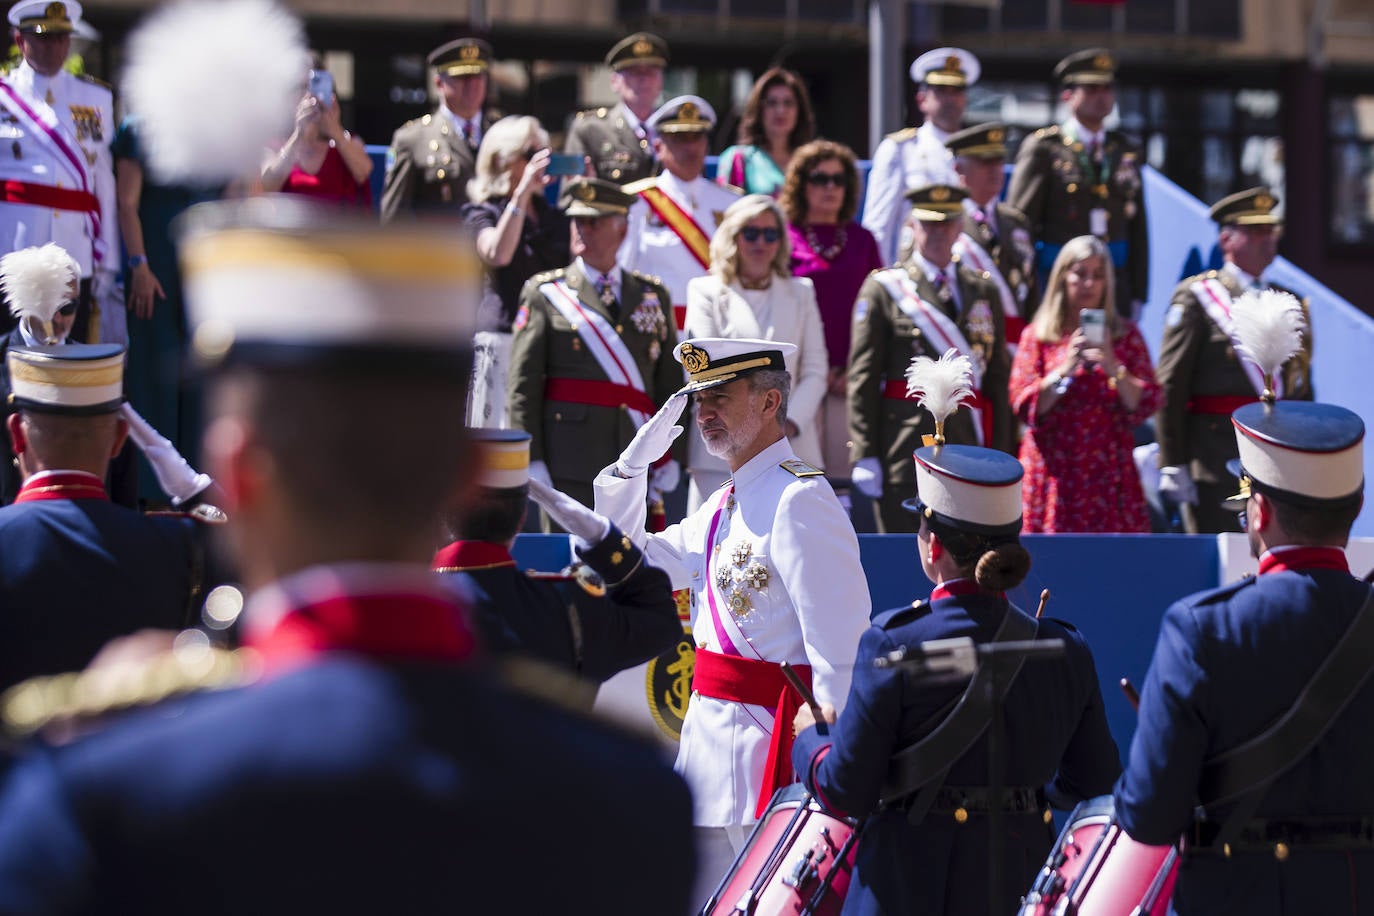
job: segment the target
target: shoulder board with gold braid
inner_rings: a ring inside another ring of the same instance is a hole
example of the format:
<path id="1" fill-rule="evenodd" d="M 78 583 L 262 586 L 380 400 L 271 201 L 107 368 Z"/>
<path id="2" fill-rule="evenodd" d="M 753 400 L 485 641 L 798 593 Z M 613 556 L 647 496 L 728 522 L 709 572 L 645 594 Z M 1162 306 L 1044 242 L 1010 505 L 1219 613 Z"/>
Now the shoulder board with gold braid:
<path id="1" fill-rule="evenodd" d="M 884 139 L 889 139 L 895 142 L 903 142 L 916 136 L 918 129 L 914 127 L 909 127 L 887 134 Z"/>
<path id="2" fill-rule="evenodd" d="M 626 184 L 621 187 L 621 191 L 626 194 L 637 195 L 644 191 L 657 186 L 657 177 L 649 177 Z"/>
<path id="3" fill-rule="evenodd" d="M 799 458 L 791 458 L 780 463 L 779 467 L 787 471 L 797 478 L 807 478 L 825 475 L 823 471 L 810 465 Z"/>

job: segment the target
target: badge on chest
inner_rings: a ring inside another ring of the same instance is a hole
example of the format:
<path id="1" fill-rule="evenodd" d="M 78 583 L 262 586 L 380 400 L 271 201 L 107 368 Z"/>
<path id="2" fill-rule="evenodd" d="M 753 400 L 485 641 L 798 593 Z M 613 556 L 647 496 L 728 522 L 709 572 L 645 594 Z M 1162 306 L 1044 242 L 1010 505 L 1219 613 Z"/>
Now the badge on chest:
<path id="1" fill-rule="evenodd" d="M 754 545 L 748 537 L 732 540 L 728 539 L 719 545 L 714 558 L 714 584 L 721 594 L 727 607 L 737 621 L 749 620 L 756 608 L 756 602 L 759 597 L 766 595 L 771 576 L 765 557 L 756 554 Z"/>

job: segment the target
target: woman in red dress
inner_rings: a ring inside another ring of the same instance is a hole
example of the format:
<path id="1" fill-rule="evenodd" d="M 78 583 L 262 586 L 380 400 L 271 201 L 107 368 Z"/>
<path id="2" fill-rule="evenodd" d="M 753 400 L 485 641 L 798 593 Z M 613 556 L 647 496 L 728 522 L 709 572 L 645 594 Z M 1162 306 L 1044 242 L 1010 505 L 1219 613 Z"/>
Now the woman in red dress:
<path id="1" fill-rule="evenodd" d="M 1133 428 L 1157 410 L 1161 397 L 1145 342 L 1135 324 L 1115 311 L 1112 262 L 1106 246 L 1094 236 L 1079 236 L 1063 246 L 1052 268 L 1045 300 L 1020 339 L 1009 385 L 1011 406 L 1026 428 L 1018 455 L 1027 472 L 1023 487 L 1024 529 L 1029 532 L 1150 532 L 1150 522 L 1142 489 L 1132 457 Z"/>
<path id="2" fill-rule="evenodd" d="M 368 209 L 372 206 L 370 179 L 373 165 L 362 140 L 342 127 L 339 102 L 335 93 L 329 90 L 327 99 L 321 99 L 307 92 L 297 107 L 295 129 L 279 151 L 265 161 L 261 175 L 264 191 L 301 195 L 327 202 Z"/>

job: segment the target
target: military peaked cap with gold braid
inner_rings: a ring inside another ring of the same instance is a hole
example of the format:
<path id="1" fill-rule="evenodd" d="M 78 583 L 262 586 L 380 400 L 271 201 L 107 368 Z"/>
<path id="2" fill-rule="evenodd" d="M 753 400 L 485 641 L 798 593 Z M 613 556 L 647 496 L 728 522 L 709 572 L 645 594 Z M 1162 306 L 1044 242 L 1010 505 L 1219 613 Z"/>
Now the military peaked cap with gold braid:
<path id="1" fill-rule="evenodd" d="M 1115 82 L 1116 61 L 1106 49 L 1096 48 L 1073 53 L 1061 60 L 1054 69 L 1054 78 L 1063 86 L 1088 85 L 1107 85 Z"/>
<path id="2" fill-rule="evenodd" d="M 619 185 L 598 178 L 576 177 L 568 181 L 559 200 L 559 207 L 569 217 L 586 217 L 595 218 L 611 215 L 626 215 L 635 199 L 633 195 L 625 193 Z"/>
<path id="3" fill-rule="evenodd" d="M 688 383 L 683 390 L 687 392 L 695 392 L 725 384 L 754 372 L 771 369 L 786 370 L 785 358 L 797 351 L 796 345 L 786 342 L 755 339 L 695 338 L 681 343 L 674 350 L 674 356 L 688 372 Z"/>
<path id="4" fill-rule="evenodd" d="M 1000 122 L 989 122 L 960 130 L 950 135 L 945 142 L 946 148 L 955 156 L 964 156 L 976 159 L 1005 159 L 1007 154 L 1005 125 Z"/>
<path id="5" fill-rule="evenodd" d="M 465 37 L 446 43 L 433 50 L 427 57 L 428 65 L 437 69 L 442 75 L 453 76 L 471 75 L 488 72 L 495 51 L 489 43 L 479 38 Z"/>
<path id="6" fill-rule="evenodd" d="M 1265 187 L 1256 187 L 1222 198 L 1210 208 L 1209 214 L 1214 221 L 1220 225 L 1276 225 L 1283 222 L 1282 217 L 1274 211 L 1280 201 Z"/>
<path id="7" fill-rule="evenodd" d="M 605 65 L 613 71 L 618 71 L 635 66 L 666 67 L 669 60 L 669 50 L 667 42 L 658 36 L 648 32 L 640 32 L 629 36 L 616 43 L 608 53 L 605 59 Z"/>
<path id="8" fill-rule="evenodd" d="M 963 214 L 962 202 L 969 196 L 967 191 L 960 187 L 944 184 L 933 184 L 914 188 L 906 192 L 904 196 L 913 206 L 912 215 L 919 220 L 929 222 L 940 222 L 961 219 Z"/>
<path id="9" fill-rule="evenodd" d="M 82 12 L 82 5 L 74 0 L 22 0 L 10 8 L 8 18 L 9 24 L 22 32 L 33 34 L 68 34 L 74 31 L 75 23 L 81 20 Z"/>
<path id="10" fill-rule="evenodd" d="M 13 406 L 30 411 L 76 415 L 89 415 L 113 412 L 124 402 L 123 389 L 125 347 L 115 344 L 72 344 L 62 345 L 9 348 L 6 357 L 11 383 L 10 401 Z"/>

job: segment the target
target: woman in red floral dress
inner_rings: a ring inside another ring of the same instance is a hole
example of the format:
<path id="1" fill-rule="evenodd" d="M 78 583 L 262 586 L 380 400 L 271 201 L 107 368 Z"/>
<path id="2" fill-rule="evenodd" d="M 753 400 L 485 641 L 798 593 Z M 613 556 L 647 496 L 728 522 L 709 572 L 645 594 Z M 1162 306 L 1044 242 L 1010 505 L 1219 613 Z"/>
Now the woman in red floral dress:
<path id="1" fill-rule="evenodd" d="M 1081 236 L 1066 243 L 1053 265 L 1044 302 L 1020 338 L 1009 385 L 1011 406 L 1026 428 L 1018 455 L 1027 473 L 1023 484 L 1024 530 L 1030 532 L 1149 532 L 1150 524 L 1144 496 L 1132 457 L 1133 428 L 1157 410 L 1161 397 L 1145 342 L 1135 324 L 1116 313 L 1110 255 L 1104 244 L 1093 236 Z M 1081 311 L 1101 309 L 1106 342 L 1098 345 L 1080 323 Z"/>

